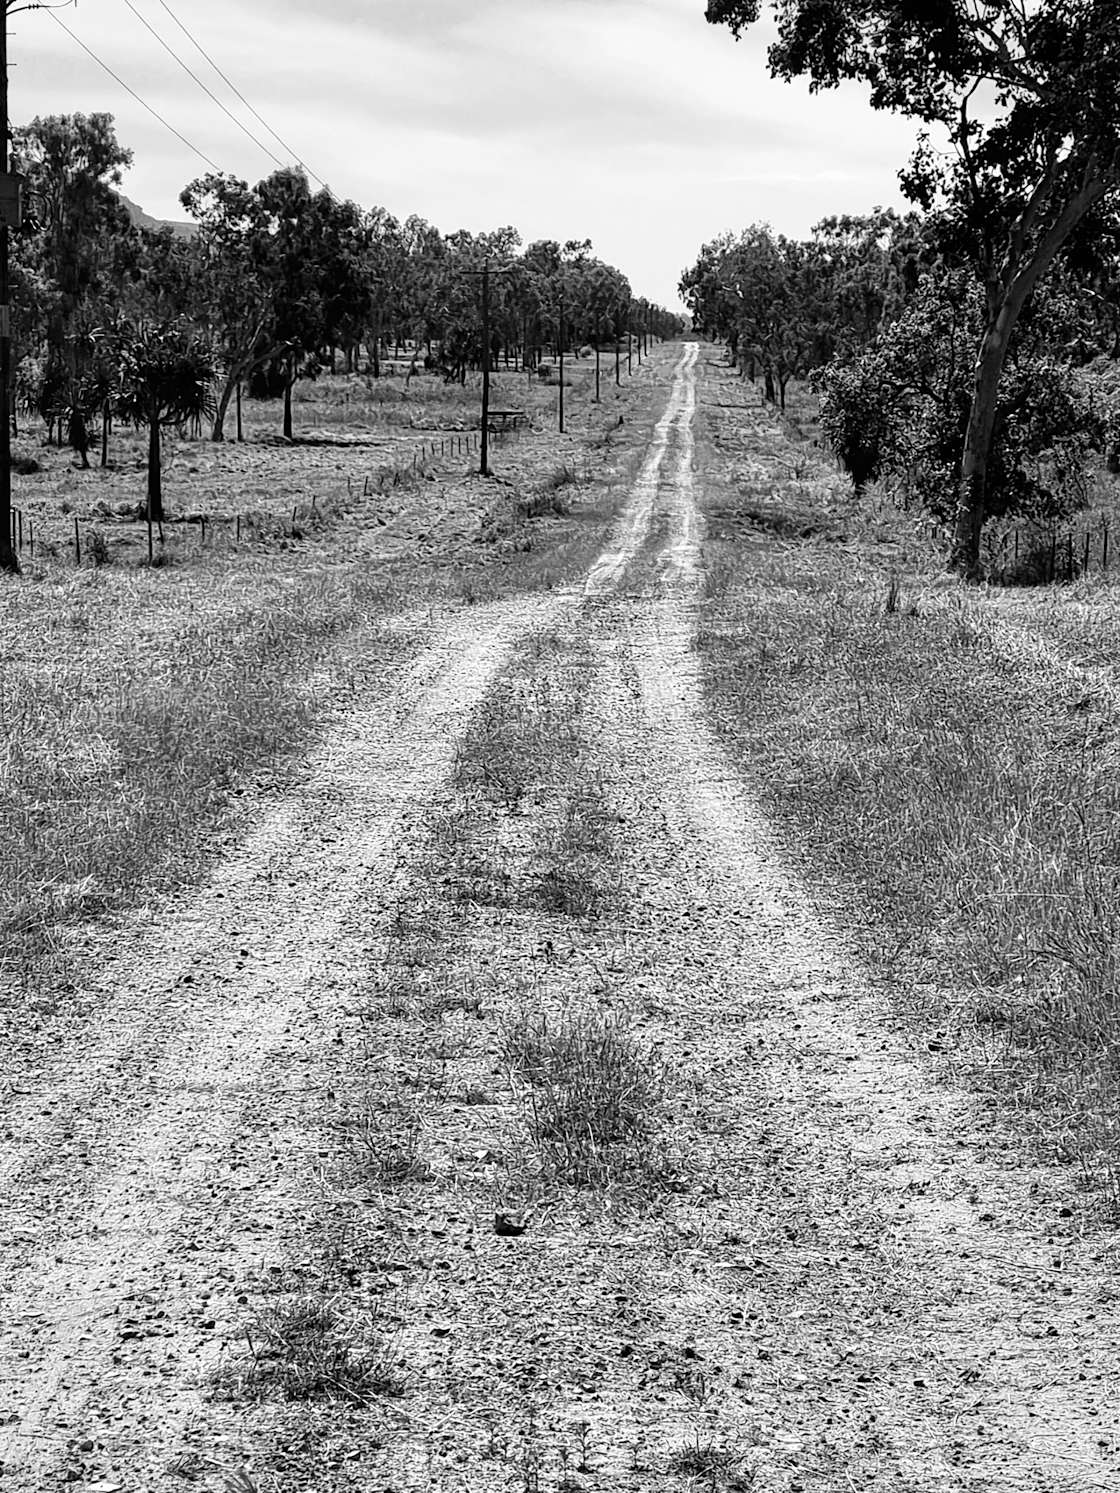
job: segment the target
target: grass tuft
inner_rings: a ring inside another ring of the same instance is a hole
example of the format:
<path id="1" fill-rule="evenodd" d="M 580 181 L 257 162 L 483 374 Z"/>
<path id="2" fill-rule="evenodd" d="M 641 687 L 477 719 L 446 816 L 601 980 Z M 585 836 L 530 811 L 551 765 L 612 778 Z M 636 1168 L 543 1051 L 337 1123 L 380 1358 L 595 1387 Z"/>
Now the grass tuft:
<path id="1" fill-rule="evenodd" d="M 375 1326 L 365 1331 L 343 1322 L 337 1301 L 324 1295 L 304 1294 L 268 1306 L 244 1329 L 245 1353 L 220 1368 L 214 1385 L 220 1397 L 256 1401 L 275 1399 L 289 1401 L 344 1400 L 365 1405 L 380 1396 L 397 1396 L 404 1390 L 395 1368 L 393 1342 L 379 1335 Z"/>
<path id="2" fill-rule="evenodd" d="M 423 1154 L 423 1125 L 420 1115 L 413 1107 L 397 1097 L 386 1106 L 369 1102 L 342 1120 L 347 1146 L 359 1169 L 366 1178 L 380 1186 L 398 1186 L 408 1183 L 422 1183 L 433 1179 L 433 1170 Z"/>
<path id="3" fill-rule="evenodd" d="M 507 1067 L 530 1084 L 530 1132 L 546 1171 L 560 1180 L 582 1186 L 599 1186 L 656 1169 L 659 1149 L 653 1145 L 663 1110 L 667 1080 L 664 1067 L 641 1049 L 617 1019 L 595 1015 L 568 1015 L 554 1019 L 539 1013 L 524 1013 L 506 1022 L 501 1033 L 501 1052 Z"/>

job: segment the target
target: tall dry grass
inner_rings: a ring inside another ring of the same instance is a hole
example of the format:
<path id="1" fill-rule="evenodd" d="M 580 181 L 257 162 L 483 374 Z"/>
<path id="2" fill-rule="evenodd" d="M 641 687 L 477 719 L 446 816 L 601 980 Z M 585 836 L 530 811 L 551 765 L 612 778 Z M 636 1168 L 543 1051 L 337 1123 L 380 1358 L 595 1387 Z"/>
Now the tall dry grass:
<path id="1" fill-rule="evenodd" d="M 158 617 L 160 577 L 141 573 L 95 584 L 80 576 L 40 598 L 28 591 L 21 620 L 43 633 L 0 677 L 0 858 L 0 947 L 8 973 L 32 974 L 60 928 L 77 919 L 147 901 L 195 873 L 209 854 L 207 830 L 225 809 L 235 784 L 304 740 L 334 689 L 328 657 L 335 642 L 364 627 L 370 648 L 401 649 L 401 638 L 377 633 L 377 618 L 396 598 L 358 572 L 261 584 L 238 598 L 227 589 L 183 584 L 175 593 L 186 614 L 167 616 L 145 637 L 145 596 Z"/>
<path id="2" fill-rule="evenodd" d="M 1038 1126 L 1059 1155 L 1073 1157 L 1120 1198 L 1120 994 L 1116 988 L 1120 918 L 1120 695 L 1070 663 L 1069 652 L 1053 645 L 1052 603 L 1008 617 L 996 600 L 891 574 L 885 558 L 810 542 L 782 552 L 754 549 L 746 564 L 735 540 L 715 539 L 708 546 L 708 584 L 699 641 L 713 714 L 757 791 L 830 899 L 838 896 L 865 951 L 942 1034 L 955 1033 L 965 1059 Z M 1104 607 L 1114 644 L 1120 641 L 1120 606 Z"/>

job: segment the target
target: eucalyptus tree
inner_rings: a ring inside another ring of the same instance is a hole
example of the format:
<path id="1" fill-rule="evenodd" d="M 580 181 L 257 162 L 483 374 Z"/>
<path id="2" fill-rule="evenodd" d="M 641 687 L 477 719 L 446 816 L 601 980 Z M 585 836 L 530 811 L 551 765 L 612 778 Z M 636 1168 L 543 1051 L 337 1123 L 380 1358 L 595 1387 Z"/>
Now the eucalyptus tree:
<path id="1" fill-rule="evenodd" d="M 319 368 L 319 356 L 329 325 L 327 302 L 330 286 L 324 271 L 324 234 L 330 223 L 330 198 L 325 189 L 313 195 L 305 172 L 299 167 L 280 167 L 254 189 L 268 215 L 270 240 L 269 277 L 274 323 L 273 335 L 279 350 L 274 360 L 279 371 L 283 394 L 282 432 L 285 439 L 293 439 L 292 392 L 298 377 L 313 375 Z"/>
<path id="2" fill-rule="evenodd" d="M 989 462 L 1000 405 L 1000 387 L 1014 331 L 1029 300 L 1082 223 L 1120 189 L 1120 36 L 1114 0 L 923 0 L 782 0 L 765 8 L 762 0 L 707 0 L 707 18 L 739 35 L 767 9 L 774 11 L 778 34 L 769 51 L 770 72 L 781 78 L 808 77 L 812 89 L 832 88 L 849 78 L 870 84 L 872 107 L 903 113 L 946 135 L 953 151 L 946 161 L 925 140 L 902 177 L 904 189 L 920 207 L 937 207 L 956 224 L 983 293 L 983 324 L 977 341 L 968 418 L 960 450 L 951 561 L 965 575 L 978 573 L 982 529 L 991 507 Z"/>
<path id="3" fill-rule="evenodd" d="M 243 180 L 228 174 L 210 173 L 191 181 L 180 195 L 180 202 L 200 226 L 196 242 L 198 284 L 202 290 L 194 315 L 213 342 L 222 369 L 213 414 L 212 441 L 222 442 L 228 407 L 239 384 L 283 351 L 283 342 L 278 334 L 274 284 L 275 249 L 267 206 L 258 193 Z"/>
<path id="4" fill-rule="evenodd" d="M 123 169 L 132 162 L 132 152 L 122 147 L 116 137 L 112 116 L 106 113 L 36 116 L 29 125 L 13 130 L 12 169 L 25 175 L 31 214 L 22 256 L 35 261 L 55 291 L 44 327 L 48 362 L 61 364 L 74 377 L 74 348 L 68 337 L 82 304 L 100 291 L 113 289 L 114 240 L 137 237 L 128 213 L 114 190 L 121 182 Z"/>

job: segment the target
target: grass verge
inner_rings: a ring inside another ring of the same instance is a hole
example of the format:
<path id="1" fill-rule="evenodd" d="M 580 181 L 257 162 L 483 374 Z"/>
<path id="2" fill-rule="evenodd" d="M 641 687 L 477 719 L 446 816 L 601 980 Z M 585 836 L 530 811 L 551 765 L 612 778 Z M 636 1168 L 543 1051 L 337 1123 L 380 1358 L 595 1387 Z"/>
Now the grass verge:
<path id="1" fill-rule="evenodd" d="M 195 874 L 210 852 L 205 833 L 223 811 L 236 784 L 304 739 L 324 706 L 346 687 L 325 665 L 336 644 L 361 629 L 364 648 L 393 657 L 404 650 L 403 638 L 377 629 L 378 616 L 392 609 L 395 596 L 362 574 L 307 578 L 292 585 L 266 584 L 239 606 L 224 589 L 210 596 L 202 587 L 179 588 L 191 611 L 149 640 L 121 635 L 160 580 L 143 574 L 108 586 L 95 577 L 54 594 L 64 609 L 28 610 L 43 627 L 37 649 L 8 669 L 1 694 L 0 817 L 5 826 L 3 883 L 0 887 L 0 949 L 6 970 L 21 981 L 56 971 L 49 960 L 67 925 L 104 912 L 145 902 Z"/>
<path id="2" fill-rule="evenodd" d="M 713 504 L 705 553 L 707 585 L 698 639 L 712 714 L 767 810 L 785 826 L 814 879 L 840 893 L 867 956 L 892 980 L 904 1004 L 929 1019 L 933 1050 L 948 1049 L 1034 1125 L 1052 1155 L 1080 1162 L 1087 1176 L 1120 1201 L 1120 1001 L 1117 997 L 1120 867 L 1120 724 L 1117 696 L 1046 643 L 1048 601 L 1018 612 L 1012 624 L 993 598 L 925 586 L 914 573 L 896 572 L 897 550 L 832 546 L 823 542 L 744 547 L 736 527 L 743 497 L 732 493 Z"/>

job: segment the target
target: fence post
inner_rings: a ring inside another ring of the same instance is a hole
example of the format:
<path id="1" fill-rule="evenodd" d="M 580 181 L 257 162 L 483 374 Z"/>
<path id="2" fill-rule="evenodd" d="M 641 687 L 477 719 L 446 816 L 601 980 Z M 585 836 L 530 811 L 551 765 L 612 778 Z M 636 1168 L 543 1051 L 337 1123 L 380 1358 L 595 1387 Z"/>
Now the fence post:
<path id="1" fill-rule="evenodd" d="M 200 515 L 200 548 L 204 548 L 206 543 L 206 538 L 207 520 L 205 515 Z"/>
<path id="2" fill-rule="evenodd" d="M 1083 557 L 1082 573 L 1087 574 L 1089 570 L 1090 556 L 1090 535 L 1087 528 L 1084 536 Z"/>
<path id="3" fill-rule="evenodd" d="M 73 523 L 74 529 L 74 539 L 76 555 L 76 564 L 80 565 L 81 555 L 81 549 L 78 517 L 75 515 Z"/>
<path id="4" fill-rule="evenodd" d="M 1072 531 L 1067 534 L 1067 580 L 1071 582 L 1074 578 L 1074 549 Z"/>
<path id="5" fill-rule="evenodd" d="M 1109 547 L 1109 524 L 1107 519 L 1102 519 L 1102 570 L 1108 571 Z"/>
<path id="6" fill-rule="evenodd" d="M 241 515 L 239 512 L 236 516 L 236 529 L 235 533 L 236 541 L 240 543 L 241 533 Z"/>

